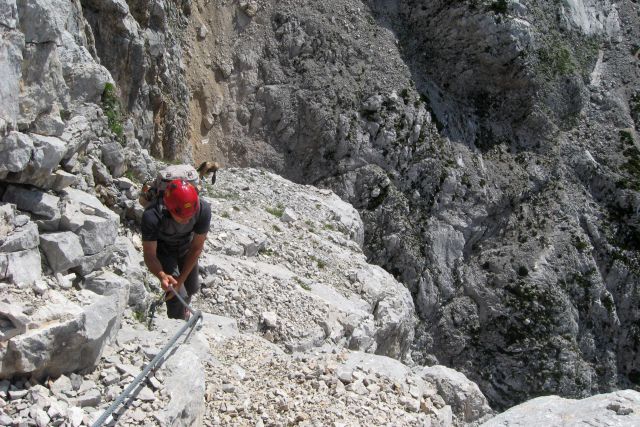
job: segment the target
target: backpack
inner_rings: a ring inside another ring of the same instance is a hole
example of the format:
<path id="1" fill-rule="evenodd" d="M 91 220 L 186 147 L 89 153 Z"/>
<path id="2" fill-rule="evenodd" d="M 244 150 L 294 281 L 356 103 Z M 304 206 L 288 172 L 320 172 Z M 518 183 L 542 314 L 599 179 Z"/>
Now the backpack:
<path id="1" fill-rule="evenodd" d="M 186 181 L 192 184 L 199 193 L 200 189 L 200 182 L 199 175 L 195 168 L 190 165 L 183 164 L 179 165 L 170 165 L 159 171 L 156 177 L 153 181 L 145 183 L 142 188 L 139 199 L 139 203 L 145 208 L 149 207 L 161 197 L 169 182 L 177 179 Z"/>

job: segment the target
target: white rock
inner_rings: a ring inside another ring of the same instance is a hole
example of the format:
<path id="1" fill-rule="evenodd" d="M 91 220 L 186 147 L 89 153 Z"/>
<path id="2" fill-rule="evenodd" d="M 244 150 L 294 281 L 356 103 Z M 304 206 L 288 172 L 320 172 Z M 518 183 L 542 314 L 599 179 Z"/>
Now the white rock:
<path id="1" fill-rule="evenodd" d="M 58 232 L 56 233 L 48 233 L 40 235 L 40 246 L 46 257 L 48 263 L 54 272 L 61 272 L 78 265 L 84 254 L 79 238 L 75 233 L 69 232 Z"/>
<path id="2" fill-rule="evenodd" d="M 298 216 L 297 215 L 291 208 L 287 207 L 288 208 L 285 208 L 283 213 L 281 217 L 281 221 L 286 223 L 290 223 L 294 222 L 298 220 Z"/>
<path id="3" fill-rule="evenodd" d="M 272 312 L 263 312 L 261 315 L 261 320 L 266 327 L 269 328 L 275 328 L 278 324 L 278 317 L 276 313 Z"/>
<path id="4" fill-rule="evenodd" d="M 74 406 L 68 408 L 67 413 L 67 418 L 73 427 L 78 427 L 82 424 L 84 417 L 85 413 L 84 412 L 81 408 Z"/>

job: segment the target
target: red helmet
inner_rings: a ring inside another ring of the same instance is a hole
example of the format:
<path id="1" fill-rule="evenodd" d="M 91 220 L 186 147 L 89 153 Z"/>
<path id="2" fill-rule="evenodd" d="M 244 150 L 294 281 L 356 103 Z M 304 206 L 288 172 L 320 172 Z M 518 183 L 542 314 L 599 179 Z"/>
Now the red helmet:
<path id="1" fill-rule="evenodd" d="M 196 188 L 188 182 L 183 180 L 172 180 L 167 186 L 164 192 L 163 198 L 164 204 L 169 211 L 178 218 L 185 219 L 189 219 L 197 212 L 199 205 L 199 200 Z"/>

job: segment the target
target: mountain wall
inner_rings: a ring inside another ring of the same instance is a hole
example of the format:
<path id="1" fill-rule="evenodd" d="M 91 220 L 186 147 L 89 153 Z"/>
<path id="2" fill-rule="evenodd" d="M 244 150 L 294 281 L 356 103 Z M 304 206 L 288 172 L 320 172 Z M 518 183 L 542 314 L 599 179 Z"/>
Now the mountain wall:
<path id="1" fill-rule="evenodd" d="M 155 174 L 153 155 L 170 159 L 219 160 L 226 166 L 261 166 L 299 183 L 329 188 L 358 210 L 364 224 L 364 250 L 369 261 L 381 266 L 409 288 L 419 318 L 411 348 L 412 360 L 422 365 L 446 364 L 468 375 L 498 409 L 543 393 L 579 397 L 639 385 L 640 365 L 638 224 L 640 179 L 638 137 L 640 107 L 638 3 L 631 1 L 440 1 L 362 2 L 353 0 L 303 1 L 53 1 L 6 2 L 0 9 L 1 53 L 0 114 L 3 200 L 25 207 L 38 197 L 46 204 L 32 220 L 42 233 L 82 233 L 79 238 L 57 234 L 54 248 L 63 243 L 73 246 L 74 259 L 60 258 L 59 272 L 72 268 L 84 275 L 107 264 L 115 236 L 110 214 L 85 208 L 81 219 L 56 211 L 64 206 L 81 211 L 73 192 L 59 194 L 67 187 L 93 194 L 133 226 L 140 213 L 123 175 L 142 182 Z M 41 276 L 38 245 L 22 243 L 0 259 L 4 280 L 31 281 Z M 33 269 L 11 270 L 16 258 L 28 260 Z M 292 348 L 304 341 L 300 336 L 284 334 Z M 37 196 L 19 190 L 27 184 L 39 187 Z M 97 246 L 87 236 L 108 236 Z M 10 227 L 26 226 L 22 218 Z"/>
<path id="2" fill-rule="evenodd" d="M 505 407 L 542 392 L 581 396 L 636 384 L 638 376 L 637 286 L 638 280 L 638 138 L 638 4 L 633 2 L 402 1 L 262 2 L 196 2 L 188 37 L 187 77 L 195 95 L 191 102 L 191 140 L 199 157 L 213 156 L 231 165 L 263 165 L 296 181 L 330 187 L 359 210 L 365 223 L 365 246 L 368 258 L 391 272 L 411 290 L 420 318 L 413 354 L 418 363 L 444 363 L 462 370 L 480 384 L 493 403 Z"/>

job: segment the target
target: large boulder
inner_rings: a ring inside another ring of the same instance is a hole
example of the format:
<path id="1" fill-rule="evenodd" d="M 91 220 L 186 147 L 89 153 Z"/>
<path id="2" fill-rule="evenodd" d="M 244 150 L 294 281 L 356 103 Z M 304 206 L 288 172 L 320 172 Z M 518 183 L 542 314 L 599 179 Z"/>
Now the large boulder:
<path id="1" fill-rule="evenodd" d="M 203 398 L 205 390 L 205 372 L 201 360 L 190 347 L 180 347 L 166 363 L 166 384 L 169 385 L 168 390 L 171 399 L 169 403 L 160 415 L 167 425 L 180 426 L 200 425 L 205 411 L 205 403 Z M 189 371 L 189 375 L 184 374 Z"/>
<path id="2" fill-rule="evenodd" d="M 29 284 L 34 282 L 42 277 L 41 257 L 38 248 L 6 253 L 0 253 L 0 280 L 7 280 L 13 283 L 24 283 Z"/>
<path id="3" fill-rule="evenodd" d="M 419 373 L 424 380 L 436 386 L 438 392 L 452 408 L 458 419 L 466 424 L 476 421 L 480 419 L 488 414 L 493 413 L 486 398 L 475 383 L 471 381 L 463 374 L 447 367 L 439 365 L 422 369 Z"/>
<path id="4" fill-rule="evenodd" d="M 581 400 L 566 399 L 558 396 L 546 396 L 533 399 L 511 408 L 481 425 L 481 427 L 559 427 L 598 426 L 632 427 L 640 425 L 640 393 L 632 390 L 624 390 L 611 393 L 592 396 Z"/>
<path id="5" fill-rule="evenodd" d="M 49 377 L 56 377 L 62 374 L 81 371 L 94 367 L 98 361 L 104 347 L 119 328 L 121 318 L 124 308 L 122 301 L 127 299 L 126 291 L 122 288 L 120 294 L 100 296 L 84 290 L 82 297 L 90 303 L 83 307 L 65 299 L 61 294 L 51 292 L 49 296 L 49 303 L 37 310 L 30 318 L 29 329 L 24 333 L 11 338 L 4 346 L 0 347 L 0 378 L 11 378 L 16 375 L 29 375 L 38 379 Z"/>
<path id="6" fill-rule="evenodd" d="M 125 278 L 108 271 L 102 271 L 100 272 L 95 272 L 85 277 L 85 279 L 82 283 L 82 287 L 99 295 L 126 295 L 127 299 L 119 302 L 124 305 L 126 305 L 128 301 L 129 291 L 129 283 Z"/>
<path id="7" fill-rule="evenodd" d="M 127 169 L 125 154 L 122 146 L 116 142 L 109 142 L 101 146 L 102 157 L 102 161 L 108 168 L 112 176 L 115 178 L 122 176 Z"/>
<path id="8" fill-rule="evenodd" d="M 3 1 L 0 7 L 0 23 L 3 27 L 0 39 L 0 57 L 4 59 L 0 63 L 0 75 L 3 77 L 0 80 L 0 130 L 5 129 L 8 125 L 10 129 L 15 129 L 19 109 L 20 83 L 22 71 L 22 52 L 24 45 L 24 36 L 20 31 L 16 30 L 18 17 L 17 12 L 16 0 Z"/>
<path id="9" fill-rule="evenodd" d="M 37 226 L 34 222 L 29 221 L 25 225 L 15 228 L 12 233 L 5 237 L 0 236 L 0 252 L 13 252 L 26 250 L 36 248 L 39 243 L 39 234 Z"/>
<path id="10" fill-rule="evenodd" d="M 15 204 L 21 210 L 30 212 L 42 218 L 49 220 L 53 220 L 60 217 L 60 210 L 58 206 L 59 201 L 58 197 L 39 190 L 25 188 L 25 187 L 9 185 L 3 197 L 3 201 Z"/>
<path id="11" fill-rule="evenodd" d="M 12 131 L 6 137 L 2 138 L 0 145 L 0 177 L 5 177 L 9 172 L 14 173 L 21 172 L 27 165 L 31 159 L 33 153 L 34 147 L 32 139 L 27 135 L 23 133 Z"/>
<path id="12" fill-rule="evenodd" d="M 83 250 L 78 236 L 71 232 L 58 232 L 54 233 L 48 233 L 40 235 L 40 246 L 47 259 L 49 265 L 54 272 L 62 272 L 79 265 L 80 260 L 83 256 Z"/>

